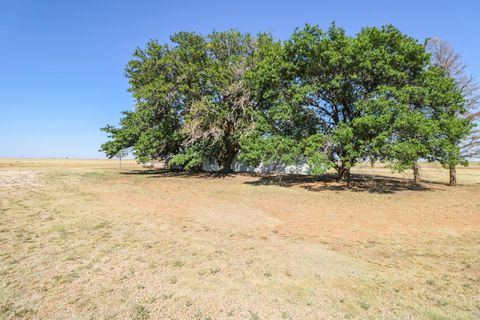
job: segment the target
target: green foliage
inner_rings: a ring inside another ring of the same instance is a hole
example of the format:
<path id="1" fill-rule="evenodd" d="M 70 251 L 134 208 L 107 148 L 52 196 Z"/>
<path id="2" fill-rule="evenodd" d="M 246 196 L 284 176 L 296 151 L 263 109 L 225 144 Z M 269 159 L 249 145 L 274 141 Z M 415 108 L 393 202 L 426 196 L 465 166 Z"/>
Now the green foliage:
<path id="1" fill-rule="evenodd" d="M 313 174 L 321 174 L 333 166 L 343 177 L 359 160 L 384 161 L 397 170 L 403 170 L 419 159 L 436 160 L 446 166 L 466 163 L 458 148 L 459 143 L 471 131 L 471 124 L 465 114 L 465 100 L 456 81 L 439 68 L 431 65 L 425 46 L 392 26 L 365 28 L 352 37 L 333 23 L 326 32 L 311 24 L 296 30 L 286 42 L 279 42 L 264 32 L 254 36 L 236 31 L 215 32 L 206 36 L 187 32 L 176 33 L 171 38 L 171 44 L 148 43 L 145 49 L 137 49 L 125 70 L 137 105 L 134 112 L 125 112 L 119 127 L 108 126 L 102 129 L 108 133 L 110 140 L 101 146 L 109 158 L 125 148 L 132 148 L 135 156 L 141 161 L 156 158 L 169 159 L 170 163 L 189 169 L 198 169 L 205 160 L 216 161 L 228 171 L 235 156 L 251 165 L 280 163 L 293 164 L 301 160 L 307 160 Z"/>
<path id="2" fill-rule="evenodd" d="M 255 159 L 268 160 L 272 153 L 252 144 L 264 143 L 267 148 L 277 137 L 282 141 L 288 141 L 296 147 L 279 148 L 282 158 L 301 156 L 307 158 L 315 173 L 318 166 L 321 172 L 332 166 L 340 172 L 347 170 L 362 160 L 379 160 L 387 162 L 397 170 L 402 170 L 421 158 L 451 163 L 460 160 L 456 147 L 460 138 L 468 131 L 468 125 L 457 116 L 461 113 L 462 99 L 455 87 L 453 80 L 429 65 L 429 57 L 423 45 L 391 26 L 379 28 L 364 28 L 356 37 L 349 36 L 341 29 L 333 25 L 325 32 L 316 26 L 307 25 L 302 29 L 297 29 L 281 50 L 277 48 L 270 49 L 277 61 L 268 60 L 269 67 L 260 70 L 258 78 L 274 79 L 270 92 L 262 86 L 257 86 L 259 96 L 271 102 L 263 104 L 262 116 L 265 121 L 258 121 L 257 127 L 261 133 L 242 150 L 242 158 L 250 160 Z M 320 139 L 313 149 L 307 148 L 310 137 Z"/>
<path id="3" fill-rule="evenodd" d="M 429 67 L 413 84 L 398 88 L 390 87 L 384 87 L 375 94 L 374 98 L 364 102 L 361 106 L 368 116 L 356 119 L 355 124 L 363 135 L 373 132 L 375 136 L 367 146 L 367 149 L 375 151 L 374 158 L 390 163 L 391 167 L 400 171 L 410 167 L 416 161 L 421 158 L 432 161 L 436 160 L 446 166 L 465 163 L 460 154 L 458 145 L 461 140 L 469 131 L 471 127 L 468 120 L 457 116 L 465 111 L 463 98 L 461 93 L 457 88 L 453 79 L 445 76 L 441 70 L 435 67 Z"/>
<path id="4" fill-rule="evenodd" d="M 325 151 L 325 147 L 327 144 L 325 136 L 319 134 L 315 134 L 310 136 L 304 140 L 303 150 L 303 154 L 304 158 L 306 158 L 312 174 L 322 174 L 326 172 L 332 165 L 329 161 Z"/>
<path id="5" fill-rule="evenodd" d="M 183 167 L 186 170 L 193 170 L 197 169 L 202 166 L 203 160 L 202 155 L 200 151 L 194 150 L 194 148 L 189 148 L 183 152 L 175 155 L 170 159 L 169 163 L 170 165 Z"/>
<path id="6" fill-rule="evenodd" d="M 300 104 L 303 109 L 309 110 L 317 123 L 317 133 L 328 135 L 330 144 L 327 155 L 330 162 L 338 171 L 352 167 L 357 161 L 375 157 L 378 153 L 379 146 L 371 143 L 385 128 L 388 123 L 380 121 L 360 107 L 372 99 L 382 86 L 403 87 L 416 79 L 428 62 L 428 55 L 424 52 L 424 48 L 413 39 L 404 35 L 392 26 L 377 28 L 365 28 L 355 37 L 348 36 L 344 31 L 333 24 L 325 33 L 316 26 L 306 25 L 303 30 L 297 30 L 286 44 L 287 58 L 291 63 L 294 76 L 288 85 L 297 91 L 292 101 Z M 367 132 L 359 123 L 369 121 L 372 125 Z"/>
<path id="7" fill-rule="evenodd" d="M 206 159 L 214 159 L 229 169 L 230 163 L 239 150 L 239 139 L 252 128 L 253 119 L 252 115 L 254 103 L 249 87 L 248 74 L 255 65 L 257 58 L 257 46 L 270 41 L 271 37 L 265 34 L 260 34 L 256 37 L 233 30 L 225 32 L 217 32 L 204 36 L 195 33 L 181 32 L 174 34 L 171 38 L 172 44 L 161 45 L 154 41 L 149 42 L 145 49 L 137 49 L 134 54 L 134 59 L 129 62 L 126 68 L 126 75 L 129 80 L 131 92 L 136 100 L 136 108 L 134 112 L 127 112 L 121 122 L 119 128 L 108 126 L 102 129 L 109 134 L 110 141 L 102 145 L 102 149 L 110 158 L 120 149 L 131 147 L 137 158 L 141 161 L 153 158 L 172 158 L 173 162 L 188 168 L 193 168 Z"/>

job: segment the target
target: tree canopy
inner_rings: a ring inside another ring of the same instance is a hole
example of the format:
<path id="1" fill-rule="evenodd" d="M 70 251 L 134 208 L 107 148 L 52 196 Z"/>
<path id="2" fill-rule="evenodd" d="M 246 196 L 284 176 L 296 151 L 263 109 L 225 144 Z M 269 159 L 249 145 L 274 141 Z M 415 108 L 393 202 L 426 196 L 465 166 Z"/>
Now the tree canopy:
<path id="1" fill-rule="evenodd" d="M 119 148 L 132 147 L 136 156 L 142 161 L 152 158 L 168 158 L 171 163 L 183 166 L 187 169 L 198 168 L 205 159 L 216 160 L 225 171 L 230 170 L 232 162 L 239 151 L 239 139 L 254 126 L 253 112 L 255 103 L 247 77 L 256 62 L 259 47 L 262 43 L 272 41 L 271 37 L 265 34 L 254 36 L 236 31 L 217 32 L 204 36 L 195 33 L 181 32 L 171 36 L 172 45 L 161 45 L 154 41 L 148 43 L 146 49 L 136 49 L 133 60 L 127 64 L 126 73 L 131 85 L 130 89 L 136 101 L 136 111 L 125 113 L 119 128 L 108 126 L 103 129 L 113 138 L 101 147 L 110 156 Z"/>
<path id="2" fill-rule="evenodd" d="M 149 42 L 145 49 L 137 49 L 125 70 L 136 102 L 135 111 L 125 112 L 119 127 L 109 126 L 103 128 L 111 139 L 101 147 L 112 158 L 120 149 L 131 148 L 138 160 L 163 159 L 187 169 L 199 169 L 204 161 L 216 161 L 222 170 L 230 171 L 235 157 L 255 166 L 261 163 L 294 163 L 302 159 L 307 161 L 313 173 L 320 174 L 333 166 L 341 179 L 350 180 L 350 168 L 360 161 L 383 161 L 400 171 L 420 159 L 435 160 L 445 165 L 457 165 L 466 161 L 459 147 L 472 130 L 472 121 L 465 114 L 467 101 L 455 78 L 433 62 L 425 46 L 392 26 L 364 28 L 353 37 L 333 23 L 326 32 L 311 24 L 296 30 L 288 40 L 281 42 L 265 32 L 254 35 L 237 31 L 215 32 L 205 36 L 194 33 L 182 32 L 172 35 L 170 44 L 161 45 L 155 41 Z"/>

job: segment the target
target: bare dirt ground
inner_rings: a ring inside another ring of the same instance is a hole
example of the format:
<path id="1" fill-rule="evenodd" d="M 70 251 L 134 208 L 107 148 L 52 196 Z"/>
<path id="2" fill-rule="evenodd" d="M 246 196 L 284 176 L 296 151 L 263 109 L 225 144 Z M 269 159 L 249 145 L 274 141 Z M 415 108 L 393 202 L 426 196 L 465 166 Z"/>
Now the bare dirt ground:
<path id="1" fill-rule="evenodd" d="M 350 188 L 336 182 L 328 175 L 316 178 L 310 177 L 236 174 L 229 176 L 165 172 L 142 169 L 130 161 L 124 162 L 121 169 L 116 161 L 0 159 L 0 319 L 412 319 L 480 319 L 480 166 L 458 169 L 459 187 L 446 187 L 447 172 L 434 164 L 421 164 L 424 184 L 415 187 L 409 180 L 411 172 L 393 175 L 388 168 L 361 166 L 355 169 L 355 180 Z"/>

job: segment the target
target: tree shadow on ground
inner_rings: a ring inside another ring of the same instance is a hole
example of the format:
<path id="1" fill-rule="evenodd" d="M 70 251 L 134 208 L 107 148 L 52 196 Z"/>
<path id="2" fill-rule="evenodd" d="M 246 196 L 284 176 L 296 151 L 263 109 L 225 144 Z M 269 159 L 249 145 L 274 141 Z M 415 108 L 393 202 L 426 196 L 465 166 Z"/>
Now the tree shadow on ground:
<path id="1" fill-rule="evenodd" d="M 442 183 L 431 181 L 424 181 L 428 184 L 416 184 L 410 179 L 392 177 L 388 176 L 364 174 L 352 174 L 350 184 L 337 180 L 337 175 L 332 173 L 327 173 L 322 175 L 316 176 L 289 174 L 251 173 L 229 173 L 207 172 L 193 172 L 159 169 L 149 169 L 147 170 L 134 170 L 120 173 L 126 175 L 146 175 L 150 178 L 165 178 L 169 177 L 198 178 L 212 178 L 219 179 L 228 177 L 245 176 L 256 178 L 256 180 L 250 181 L 246 181 L 243 183 L 253 186 L 266 186 L 271 185 L 285 187 L 299 187 L 306 190 L 314 192 L 329 191 L 340 191 L 363 192 L 382 194 L 391 194 L 403 191 L 431 191 L 438 190 L 435 186 L 445 185 Z"/>
<path id="2" fill-rule="evenodd" d="M 148 169 L 146 170 L 133 170 L 119 173 L 125 175 L 145 175 L 151 178 L 181 177 L 190 178 L 194 177 L 201 178 L 223 178 L 236 176 L 241 174 L 239 173 L 227 173 L 215 172 L 193 171 L 174 170 L 168 169 Z"/>
<path id="3" fill-rule="evenodd" d="M 292 187 L 296 186 L 312 192 L 331 191 L 341 191 L 364 192 L 383 194 L 391 194 L 402 191 L 432 191 L 438 189 L 431 185 L 442 185 L 444 184 L 428 181 L 429 185 L 421 184 L 416 184 L 410 179 L 396 178 L 388 176 L 361 174 L 352 174 L 350 184 L 337 180 L 337 175 L 328 173 L 318 176 L 290 175 L 262 175 L 258 180 L 244 182 L 248 184 L 256 186 L 275 185 L 285 187 Z"/>

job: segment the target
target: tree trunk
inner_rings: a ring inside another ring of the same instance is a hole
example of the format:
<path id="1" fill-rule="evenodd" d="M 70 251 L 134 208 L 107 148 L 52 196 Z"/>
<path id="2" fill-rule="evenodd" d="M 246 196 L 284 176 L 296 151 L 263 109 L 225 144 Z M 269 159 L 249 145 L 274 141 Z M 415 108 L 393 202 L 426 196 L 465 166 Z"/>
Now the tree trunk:
<path id="1" fill-rule="evenodd" d="M 236 150 L 232 148 L 233 149 L 228 150 L 227 154 L 221 159 L 220 163 L 221 167 L 220 171 L 223 173 L 229 173 L 233 172 L 233 170 L 232 165 L 234 160 L 237 153 L 237 151 Z"/>
<path id="2" fill-rule="evenodd" d="M 456 171 L 456 167 L 453 165 L 452 164 L 449 168 L 449 186 L 456 186 L 457 184 Z"/>
<path id="3" fill-rule="evenodd" d="M 413 165 L 414 183 L 416 184 L 420 184 L 421 182 L 420 172 L 418 163 L 416 160 Z"/>
<path id="4" fill-rule="evenodd" d="M 349 186 L 351 178 L 350 169 L 350 168 L 343 165 L 340 165 L 335 168 L 338 174 L 338 181 L 343 181 L 347 183 Z"/>

